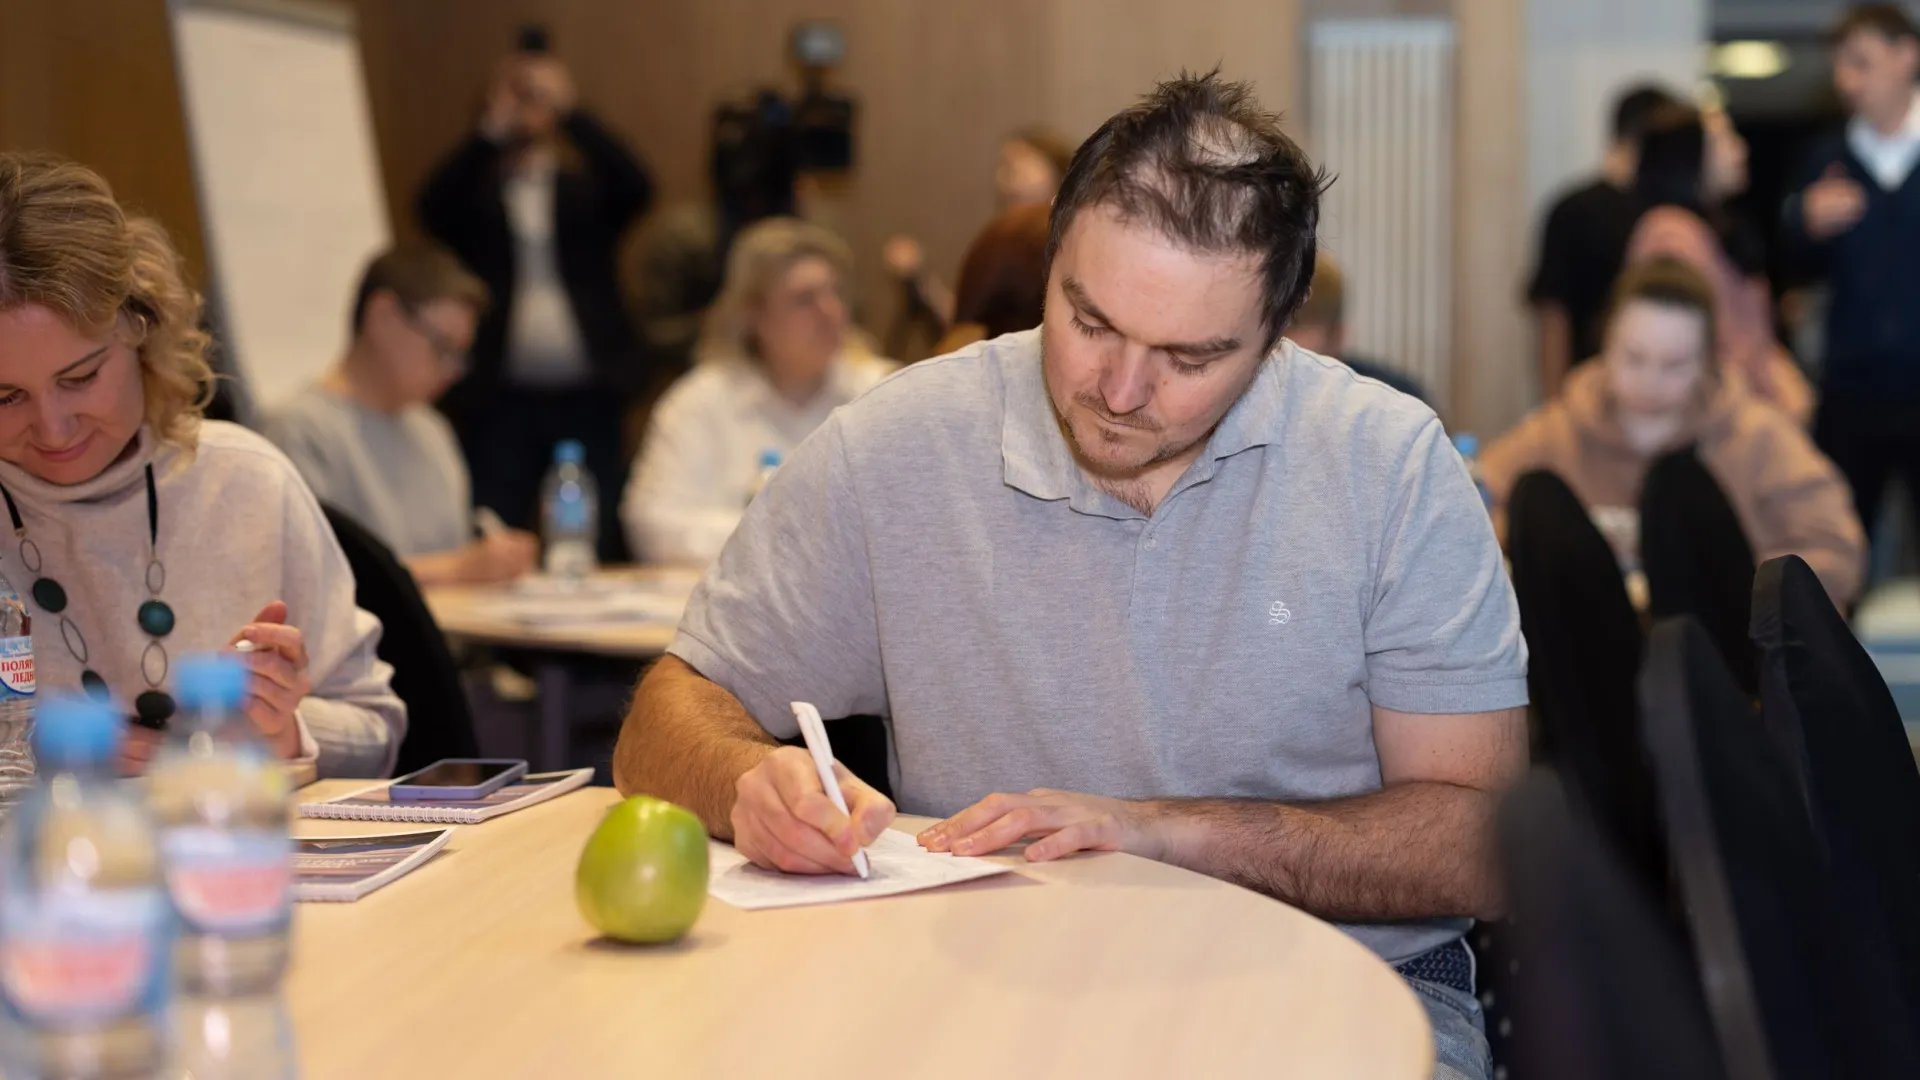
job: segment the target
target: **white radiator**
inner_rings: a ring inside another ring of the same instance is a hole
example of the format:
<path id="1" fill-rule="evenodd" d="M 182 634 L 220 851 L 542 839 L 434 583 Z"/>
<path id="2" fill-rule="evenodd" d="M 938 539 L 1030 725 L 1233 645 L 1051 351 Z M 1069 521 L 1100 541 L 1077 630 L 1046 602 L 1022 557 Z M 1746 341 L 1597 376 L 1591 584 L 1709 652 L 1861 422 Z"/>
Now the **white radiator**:
<path id="1" fill-rule="evenodd" d="M 1451 19 L 1384 18 L 1317 21 L 1309 30 L 1309 131 L 1315 157 L 1338 177 L 1324 203 L 1320 242 L 1339 262 L 1345 276 L 1349 352 L 1381 361 L 1424 382 L 1434 405 L 1444 414 L 1450 390 L 1455 35 Z"/>

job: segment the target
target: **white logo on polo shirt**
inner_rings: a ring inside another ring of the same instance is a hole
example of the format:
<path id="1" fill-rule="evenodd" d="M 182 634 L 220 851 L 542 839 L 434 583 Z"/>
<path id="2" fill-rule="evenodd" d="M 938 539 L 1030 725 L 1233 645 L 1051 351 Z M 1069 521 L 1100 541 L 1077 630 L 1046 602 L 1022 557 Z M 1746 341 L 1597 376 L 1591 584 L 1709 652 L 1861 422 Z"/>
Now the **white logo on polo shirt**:
<path id="1" fill-rule="evenodd" d="M 1269 624 L 1275 626 L 1283 625 L 1289 622 L 1291 618 L 1291 612 L 1283 602 L 1275 600 L 1268 609 Z"/>

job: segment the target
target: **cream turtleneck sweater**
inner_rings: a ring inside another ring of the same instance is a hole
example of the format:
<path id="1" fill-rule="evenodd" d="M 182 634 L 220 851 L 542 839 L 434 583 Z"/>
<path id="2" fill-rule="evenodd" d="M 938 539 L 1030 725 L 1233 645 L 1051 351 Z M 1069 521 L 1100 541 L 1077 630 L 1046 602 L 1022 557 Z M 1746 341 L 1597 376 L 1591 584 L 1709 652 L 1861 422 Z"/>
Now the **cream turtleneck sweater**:
<path id="1" fill-rule="evenodd" d="M 316 751 L 320 776 L 378 777 L 390 772 L 406 723 L 405 707 L 389 688 L 391 669 L 374 654 L 382 628 L 374 617 L 356 607 L 352 573 L 316 501 L 287 459 L 261 437 L 233 424 L 205 422 L 193 453 L 159 441 L 143 427 L 134 452 L 89 481 L 71 486 L 52 485 L 1 461 L 0 480 L 19 507 L 28 535 L 42 554 L 42 574 L 62 584 L 68 596 L 67 617 L 81 632 L 90 667 L 106 679 L 116 705 L 130 712 L 133 699 L 148 688 L 140 670 L 148 639 L 136 623 L 137 608 L 147 599 L 148 531 L 144 467 L 153 462 L 158 496 L 158 555 L 167 576 L 160 596 L 176 613 L 176 628 L 163 642 L 169 658 L 222 649 L 266 604 L 279 599 L 289 604 L 289 622 L 303 631 L 313 690 L 297 709 L 306 750 Z M 61 620 L 38 606 L 16 540 L 0 528 L 0 570 L 26 601 L 31 618 L 39 692 L 79 692 L 82 664 L 63 637 Z"/>

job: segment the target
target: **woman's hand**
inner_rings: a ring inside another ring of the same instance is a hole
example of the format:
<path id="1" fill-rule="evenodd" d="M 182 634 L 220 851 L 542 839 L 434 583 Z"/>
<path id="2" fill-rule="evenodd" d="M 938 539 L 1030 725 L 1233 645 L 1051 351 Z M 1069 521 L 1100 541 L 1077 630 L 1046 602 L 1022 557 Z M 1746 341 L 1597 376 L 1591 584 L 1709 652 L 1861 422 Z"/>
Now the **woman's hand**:
<path id="1" fill-rule="evenodd" d="M 128 721 L 121 748 L 120 761 L 120 772 L 123 777 L 144 776 L 165 737 L 162 732 Z"/>
<path id="2" fill-rule="evenodd" d="M 242 655 L 252 674 L 243 710 L 255 729 L 280 758 L 299 757 L 301 742 L 296 714 L 300 702 L 313 690 L 308 672 L 309 662 L 301 629 L 286 624 L 289 609 L 283 600 L 269 603 L 230 643 L 250 642 L 254 650 Z"/>

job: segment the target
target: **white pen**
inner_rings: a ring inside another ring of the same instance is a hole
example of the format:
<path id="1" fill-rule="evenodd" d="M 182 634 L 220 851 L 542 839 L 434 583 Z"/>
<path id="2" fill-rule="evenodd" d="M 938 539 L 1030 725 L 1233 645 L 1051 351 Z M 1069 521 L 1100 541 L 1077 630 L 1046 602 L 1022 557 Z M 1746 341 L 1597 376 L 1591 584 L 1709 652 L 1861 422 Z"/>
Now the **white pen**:
<path id="1" fill-rule="evenodd" d="M 835 808 L 851 820 L 847 805 L 834 773 L 831 745 L 822 719 L 816 707 L 806 702 L 791 702 L 790 707 L 795 716 L 803 738 L 821 780 L 824 790 Z M 855 852 L 852 860 L 859 877 L 865 879 L 870 878 L 870 866 L 867 854 L 863 849 Z"/>

